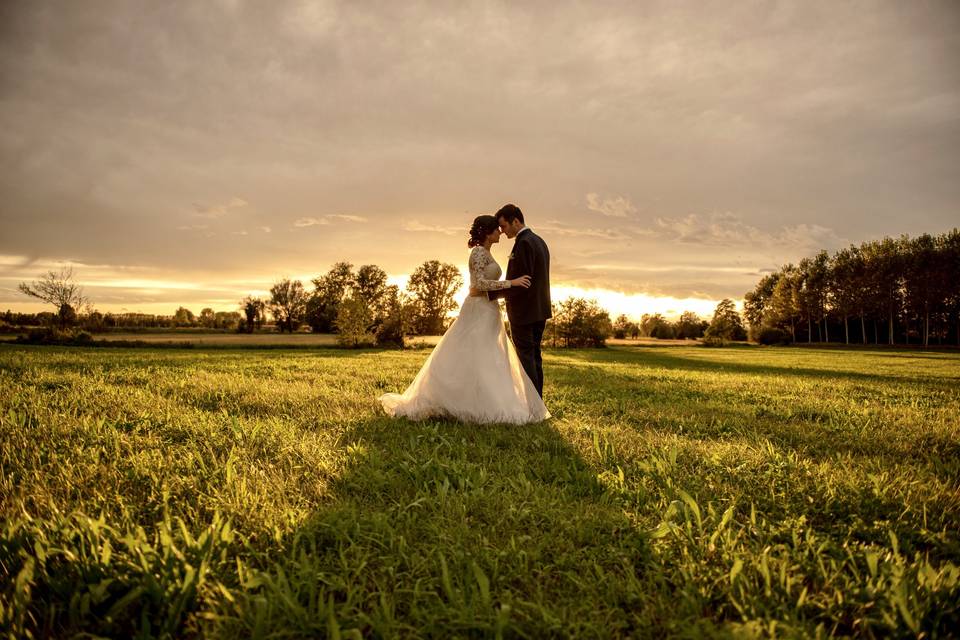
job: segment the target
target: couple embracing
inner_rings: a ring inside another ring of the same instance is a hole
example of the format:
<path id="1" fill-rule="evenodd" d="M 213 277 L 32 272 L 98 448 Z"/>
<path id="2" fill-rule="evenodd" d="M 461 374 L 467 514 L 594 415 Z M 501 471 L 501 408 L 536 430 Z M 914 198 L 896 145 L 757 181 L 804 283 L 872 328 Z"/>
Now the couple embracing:
<path id="1" fill-rule="evenodd" d="M 542 400 L 543 373 L 540 347 L 546 322 L 551 316 L 548 248 L 542 239 L 525 226 L 523 214 L 517 206 L 508 203 L 495 216 L 481 215 L 475 219 L 469 233 L 470 296 L 463 303 L 459 315 L 441 339 L 413 381 L 403 394 L 384 394 L 379 399 L 387 414 L 417 420 L 434 416 L 452 417 L 470 423 L 505 423 L 522 424 L 541 421 L 551 417 Z M 491 253 L 491 246 L 499 242 L 501 234 L 515 240 L 507 267 L 506 280 L 500 280 L 502 270 Z M 505 298 L 512 339 L 508 338 L 502 321 L 498 301 Z"/>

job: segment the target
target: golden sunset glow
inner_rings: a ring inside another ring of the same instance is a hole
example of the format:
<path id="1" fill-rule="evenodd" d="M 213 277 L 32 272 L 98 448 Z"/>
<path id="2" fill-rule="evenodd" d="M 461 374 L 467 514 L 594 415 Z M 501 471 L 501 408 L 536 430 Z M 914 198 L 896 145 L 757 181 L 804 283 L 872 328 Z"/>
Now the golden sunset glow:
<path id="1" fill-rule="evenodd" d="M 554 302 L 571 295 L 593 298 L 615 315 L 710 313 L 721 298 L 741 299 L 763 275 L 813 253 L 888 235 L 944 232 L 957 222 L 960 85 L 956 71 L 960 12 L 931 6 L 905 21 L 898 3 L 872 5 L 867 21 L 859 5 L 790 3 L 709 10 L 699 5 L 474 3 L 434 4 L 285 1 L 267 4 L 233 0 L 158 11 L 145 20 L 137 4 L 15 3 L 8 8 L 0 48 L 0 152 L 5 162 L 0 178 L 0 309 L 41 310 L 17 288 L 55 266 L 69 263 L 97 309 L 172 314 L 176 308 L 234 310 L 242 296 L 264 294 L 282 277 L 310 281 L 339 261 L 378 265 L 398 284 L 427 259 L 466 267 L 466 233 L 474 217 L 515 202 L 550 249 Z M 491 252 L 505 268 L 512 242 L 504 238 Z"/>
<path id="2" fill-rule="evenodd" d="M 132 307 L 124 303 L 102 303 L 95 306 L 103 312 L 138 311 L 146 313 L 167 314 L 180 305 L 179 301 L 196 311 L 208 306 L 217 311 L 236 311 L 238 301 L 246 295 L 268 297 L 271 281 L 251 278 L 219 283 L 215 282 L 177 281 L 142 278 L 114 278 L 106 277 L 81 278 L 80 282 L 94 298 L 102 299 L 111 297 L 109 290 L 121 290 L 125 295 L 146 300 Z M 561 284 L 550 286 L 555 303 L 571 297 L 594 299 L 613 316 L 625 314 L 632 319 L 638 319 L 644 314 L 659 313 L 669 318 L 677 317 L 684 311 L 693 311 L 708 319 L 718 301 L 702 298 L 680 298 L 642 294 L 632 294 L 597 288 L 585 288 Z M 459 307 L 469 292 L 468 282 L 469 276 L 465 266 L 460 266 L 464 284 L 454 296 Z M 388 284 L 396 285 L 405 290 L 410 274 L 388 275 Z M 312 287 L 309 281 L 322 273 L 310 274 L 295 274 L 289 277 L 300 280 L 308 290 Z M 18 306 L 25 311 L 44 310 L 43 304 L 29 302 Z M 73 265 L 77 270 L 82 272 L 82 265 Z M 6 286 L 15 286 L 12 281 Z M 158 297 L 164 300 L 150 300 Z"/>

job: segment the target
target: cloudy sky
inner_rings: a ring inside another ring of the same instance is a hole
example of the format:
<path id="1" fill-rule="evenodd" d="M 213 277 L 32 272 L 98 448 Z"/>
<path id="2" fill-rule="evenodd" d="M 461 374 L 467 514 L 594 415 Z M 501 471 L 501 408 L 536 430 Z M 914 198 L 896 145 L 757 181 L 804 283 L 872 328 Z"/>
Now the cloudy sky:
<path id="1" fill-rule="evenodd" d="M 279 277 L 313 278 L 338 260 L 379 264 L 399 282 L 422 262 L 434 258 L 466 266 L 466 230 L 473 217 L 514 201 L 552 250 L 555 296 L 586 290 L 620 311 L 708 310 L 722 297 L 741 298 L 764 271 L 814 252 L 885 235 L 940 233 L 960 222 L 960 2 L 939 2 L 263 2 L 250 0 L 135 2 L 6 1 L 0 11 L 0 309 L 38 310 L 15 286 L 59 264 L 70 263 L 99 309 L 172 313 L 177 305 L 232 310 L 243 294 L 262 292 Z M 509 240 L 493 251 L 505 263 Z"/>

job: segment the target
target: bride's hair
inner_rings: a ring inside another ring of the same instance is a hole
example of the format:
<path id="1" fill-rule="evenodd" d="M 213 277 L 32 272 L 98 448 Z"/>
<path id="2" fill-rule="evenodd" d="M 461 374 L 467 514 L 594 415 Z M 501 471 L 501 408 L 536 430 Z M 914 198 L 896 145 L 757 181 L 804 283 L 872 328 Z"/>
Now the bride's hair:
<path id="1" fill-rule="evenodd" d="M 498 228 L 498 223 L 497 218 L 491 215 L 480 215 L 474 220 L 469 232 L 468 247 L 473 247 L 482 245 L 486 239 L 488 235 Z"/>

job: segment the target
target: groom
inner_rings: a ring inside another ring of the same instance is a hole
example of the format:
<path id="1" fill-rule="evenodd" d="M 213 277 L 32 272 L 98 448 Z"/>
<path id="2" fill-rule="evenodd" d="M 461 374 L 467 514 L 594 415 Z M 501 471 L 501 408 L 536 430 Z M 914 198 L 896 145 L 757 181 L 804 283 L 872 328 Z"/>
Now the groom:
<path id="1" fill-rule="evenodd" d="M 552 315 L 549 272 L 549 251 L 545 242 L 524 224 L 524 217 L 520 209 L 513 204 L 506 204 L 495 214 L 501 230 L 508 238 L 515 240 L 506 271 L 506 279 L 512 279 L 525 275 L 531 276 L 530 288 L 514 287 L 486 292 L 491 301 L 503 296 L 506 300 L 506 307 L 512 338 L 522 365 L 541 397 L 543 396 L 543 378 L 541 344 L 546 322 Z"/>

